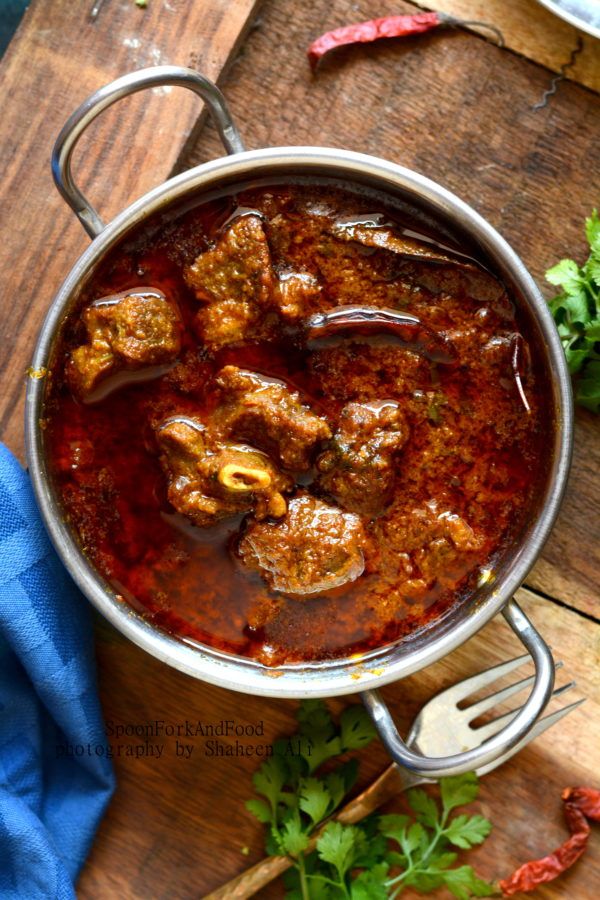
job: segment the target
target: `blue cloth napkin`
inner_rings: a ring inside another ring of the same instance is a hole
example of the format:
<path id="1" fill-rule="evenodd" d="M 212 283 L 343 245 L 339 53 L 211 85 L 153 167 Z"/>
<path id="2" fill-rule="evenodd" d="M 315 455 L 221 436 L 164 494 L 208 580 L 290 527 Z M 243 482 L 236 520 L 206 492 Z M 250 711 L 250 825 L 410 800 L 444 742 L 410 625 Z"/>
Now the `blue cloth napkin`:
<path id="1" fill-rule="evenodd" d="M 0 0 L 0 57 L 6 48 L 25 10 L 29 3 L 29 0 Z"/>
<path id="2" fill-rule="evenodd" d="M 28 476 L 7 449 L 0 444 L 0 899 L 5 900 L 56 900 L 76 897 L 73 886 L 114 788 L 113 766 L 106 756 L 107 744 L 96 686 L 91 621 L 87 602 L 75 587 L 50 544 L 36 506 Z"/>

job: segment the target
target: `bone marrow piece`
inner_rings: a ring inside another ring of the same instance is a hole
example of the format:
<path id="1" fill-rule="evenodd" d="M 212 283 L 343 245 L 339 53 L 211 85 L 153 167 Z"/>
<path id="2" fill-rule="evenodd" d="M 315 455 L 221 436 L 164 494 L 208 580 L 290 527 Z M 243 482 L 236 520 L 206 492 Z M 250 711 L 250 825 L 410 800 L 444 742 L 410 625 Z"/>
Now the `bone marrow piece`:
<path id="1" fill-rule="evenodd" d="M 238 552 L 244 565 L 259 572 L 271 589 L 301 597 L 324 592 L 356 580 L 364 570 L 363 544 L 364 536 L 360 518 L 323 502 L 309 495 L 301 495 L 289 500 L 287 515 L 278 523 L 250 522 L 239 543 Z"/>
<path id="2" fill-rule="evenodd" d="M 71 388 L 80 399 L 87 399 L 103 379 L 116 371 L 135 371 L 147 367 L 167 363 L 175 360 L 180 350 L 182 324 L 178 313 L 162 292 L 151 289 L 136 289 L 96 300 L 84 309 L 81 318 L 87 333 L 87 342 L 72 351 L 67 366 L 67 375 Z"/>
<path id="3" fill-rule="evenodd" d="M 168 498 L 173 507 L 197 526 L 204 527 L 213 525 L 220 520 L 252 511 L 258 520 L 268 516 L 275 518 L 283 516 L 287 508 L 283 492 L 289 491 L 293 484 L 289 477 L 281 474 L 266 455 L 251 447 L 216 440 L 200 421 L 181 417 L 166 421 L 157 429 L 157 438 L 161 451 L 160 462 L 168 480 Z"/>

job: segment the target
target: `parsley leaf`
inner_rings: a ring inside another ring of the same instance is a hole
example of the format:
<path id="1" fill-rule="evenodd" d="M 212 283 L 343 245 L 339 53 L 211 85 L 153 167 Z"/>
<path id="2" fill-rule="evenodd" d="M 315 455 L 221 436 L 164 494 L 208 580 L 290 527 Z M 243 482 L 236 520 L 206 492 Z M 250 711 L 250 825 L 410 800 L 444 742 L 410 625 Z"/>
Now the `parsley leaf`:
<path id="1" fill-rule="evenodd" d="M 332 865 L 336 870 L 339 881 L 343 882 L 347 872 L 352 868 L 357 857 L 366 843 L 366 838 L 363 832 L 355 826 L 345 826 L 335 821 L 329 823 L 317 843 L 317 851 L 320 859 Z"/>
<path id="2" fill-rule="evenodd" d="M 353 880 L 350 890 L 350 896 L 351 900 L 387 900 L 388 894 L 386 883 L 386 878 L 389 866 L 385 863 L 379 863 L 367 871 L 363 871 Z"/>
<path id="3" fill-rule="evenodd" d="M 258 771 L 253 775 L 253 783 L 257 792 L 268 799 L 271 809 L 271 820 L 276 821 L 281 791 L 285 782 L 285 764 L 282 759 L 274 755 L 265 760 Z M 256 810 L 252 811 L 256 814 Z"/>
<path id="4" fill-rule="evenodd" d="M 586 368 L 583 377 L 578 381 L 575 391 L 575 398 L 578 403 L 594 412 L 598 412 L 600 408 L 600 362 L 590 362 Z"/>
<path id="5" fill-rule="evenodd" d="M 569 259 L 562 260 L 546 272 L 546 279 L 562 291 L 548 302 L 563 345 L 569 371 L 574 378 L 574 397 L 576 402 L 594 412 L 600 411 L 600 319 L 600 219 L 595 209 L 586 221 L 585 229 L 590 251 L 587 261 L 581 266 Z"/>
<path id="6" fill-rule="evenodd" d="M 379 829 L 384 836 L 393 839 L 400 844 L 400 835 L 404 833 L 408 824 L 410 823 L 410 817 L 406 815 L 395 814 L 384 815 L 379 818 Z M 436 820 L 437 818 L 437 807 L 436 809 Z"/>
<path id="7" fill-rule="evenodd" d="M 600 254 L 600 218 L 598 215 L 597 210 L 594 209 L 590 217 L 586 221 L 586 236 L 591 249 L 593 253 Z"/>
<path id="8" fill-rule="evenodd" d="M 266 824 L 272 822 L 272 812 L 268 805 L 261 800 L 253 798 L 247 801 L 245 805 L 246 807 L 261 823 Z"/>
<path id="9" fill-rule="evenodd" d="M 440 786 L 443 808 L 446 813 L 459 806 L 465 805 L 476 799 L 479 789 L 477 775 L 473 772 L 469 772 L 464 774 L 442 778 L 440 782 Z"/>
<path id="10" fill-rule="evenodd" d="M 355 758 L 332 765 L 338 755 L 367 746 L 375 732 L 362 706 L 347 707 L 336 721 L 322 700 L 309 700 L 299 704 L 297 733 L 274 743 L 274 755 L 266 759 L 252 779 L 260 797 L 247 801 L 247 808 L 265 827 L 267 853 L 289 857 L 293 867 L 284 877 L 288 900 L 395 900 L 407 887 L 424 894 L 444 887 L 460 900 L 474 896 L 490 896 L 497 888 L 478 878 L 470 866 L 457 865 L 457 849 L 466 851 L 483 842 L 492 828 L 482 815 L 453 814 L 453 810 L 476 799 L 479 783 L 474 773 L 441 779 L 437 796 L 430 788 L 409 790 L 407 796 L 412 815 L 396 814 L 369 817 L 352 825 L 328 819 L 343 802 L 357 779 L 358 762 Z M 600 222 L 594 236 L 600 247 Z M 560 277 L 566 281 L 571 266 Z"/>
<path id="11" fill-rule="evenodd" d="M 445 836 L 453 845 L 462 849 L 469 849 L 474 846 L 482 843 L 489 834 L 491 830 L 491 823 L 480 815 L 469 816 L 463 814 L 454 818 L 445 830 Z"/>
<path id="12" fill-rule="evenodd" d="M 454 869 L 447 870 L 444 877 L 444 884 L 453 895 L 460 900 L 468 900 L 471 896 L 480 897 L 484 897 L 493 896 L 497 891 L 495 886 L 478 878 L 473 870 L 471 866 L 464 866 Z"/>
<path id="13" fill-rule="evenodd" d="M 301 705 L 298 712 L 298 718 L 301 735 L 307 739 L 305 748 L 301 752 L 308 765 L 310 773 L 314 772 L 327 760 L 342 753 L 342 747 L 340 736 L 336 731 L 335 725 L 325 703 L 321 700 L 306 700 Z"/>
<path id="14" fill-rule="evenodd" d="M 408 800 L 411 807 L 416 814 L 417 820 L 428 827 L 434 827 L 438 818 L 438 810 L 435 801 L 423 790 L 419 788 L 408 791 Z"/>
<path id="15" fill-rule="evenodd" d="M 316 824 L 325 818 L 330 808 L 332 801 L 331 795 L 322 781 L 312 776 L 301 781 L 299 788 L 299 808 L 309 816 L 313 824 Z"/>
<path id="16" fill-rule="evenodd" d="M 308 847 L 309 839 L 307 835 L 303 830 L 299 816 L 291 816 L 285 823 L 278 833 L 278 842 L 283 853 L 297 858 Z"/>
<path id="17" fill-rule="evenodd" d="M 344 752 L 348 750 L 360 749 L 370 743 L 376 737 L 376 731 L 372 721 L 364 707 L 358 705 L 354 705 L 346 708 L 342 713 L 340 717 L 341 735 L 341 742 Z"/>

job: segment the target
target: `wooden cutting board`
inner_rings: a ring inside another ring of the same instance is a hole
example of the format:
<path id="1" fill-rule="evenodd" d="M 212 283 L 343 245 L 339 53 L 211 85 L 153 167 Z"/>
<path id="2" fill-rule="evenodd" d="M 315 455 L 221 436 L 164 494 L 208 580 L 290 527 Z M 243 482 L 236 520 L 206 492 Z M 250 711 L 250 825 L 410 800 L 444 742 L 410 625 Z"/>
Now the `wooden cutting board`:
<path id="1" fill-rule="evenodd" d="M 118 76 L 143 67 L 167 64 L 191 66 L 216 81 L 236 53 L 258 5 L 258 0 L 156 0 L 143 10 L 132 0 L 105 0 L 97 18 L 91 21 L 92 0 L 33 0 L 0 66 L 0 78 L 4 99 L 0 133 L 0 266 L 3 300 L 0 354 L 0 437 L 11 449 L 22 455 L 23 384 L 24 374 L 41 320 L 63 278 L 89 242 L 87 236 L 52 184 L 49 161 L 52 144 L 66 119 L 89 94 Z M 73 164 L 76 182 L 96 207 L 105 221 L 171 174 L 199 122 L 201 106 L 198 98 L 184 89 L 153 89 L 120 102 L 92 125 L 80 144 Z"/>

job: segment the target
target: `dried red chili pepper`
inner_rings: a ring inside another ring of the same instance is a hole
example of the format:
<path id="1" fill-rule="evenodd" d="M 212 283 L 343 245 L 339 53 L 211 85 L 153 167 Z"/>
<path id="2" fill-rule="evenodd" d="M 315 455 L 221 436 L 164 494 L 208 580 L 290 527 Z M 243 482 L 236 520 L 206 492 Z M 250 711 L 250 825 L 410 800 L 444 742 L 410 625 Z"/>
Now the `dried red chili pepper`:
<path id="1" fill-rule="evenodd" d="M 541 884 L 551 881 L 571 866 L 583 853 L 587 845 L 590 832 L 589 820 L 600 821 L 600 791 L 592 788 L 578 787 L 565 789 L 562 794 L 565 819 L 571 835 L 562 845 L 546 857 L 526 863 L 520 867 L 508 878 L 499 883 L 504 896 L 510 896 L 518 892 L 526 892 L 531 891 Z"/>
<path id="2" fill-rule="evenodd" d="M 480 22 L 460 20 L 442 13 L 431 12 L 412 15 L 402 15 L 390 16 L 347 25 L 323 34 L 309 46 L 307 53 L 313 71 L 322 57 L 331 50 L 342 46 L 360 43 L 369 43 L 384 38 L 395 38 L 419 34 L 443 25 L 474 25 L 489 29 L 494 33 L 499 45 L 503 46 L 503 38 L 501 33 L 495 26 Z"/>
<path id="3" fill-rule="evenodd" d="M 369 43 L 382 38 L 400 37 L 422 33 L 437 27 L 441 24 L 442 18 L 437 12 L 412 15 L 403 15 L 391 16 L 347 25 L 326 33 L 317 38 L 309 47 L 307 53 L 310 64 L 313 70 L 321 58 L 332 49 L 342 46 L 358 43 Z"/>

